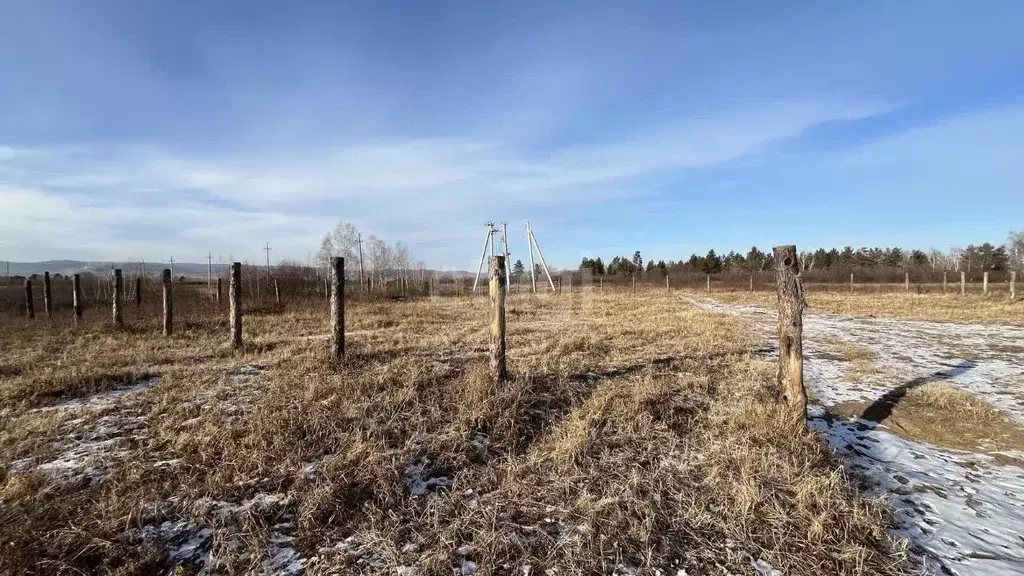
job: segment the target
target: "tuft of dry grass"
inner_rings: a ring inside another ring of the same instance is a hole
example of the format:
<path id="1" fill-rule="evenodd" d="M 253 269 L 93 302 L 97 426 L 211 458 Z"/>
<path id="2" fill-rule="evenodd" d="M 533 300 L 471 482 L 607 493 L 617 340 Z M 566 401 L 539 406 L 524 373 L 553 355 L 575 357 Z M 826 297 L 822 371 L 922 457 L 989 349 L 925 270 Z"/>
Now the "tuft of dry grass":
<path id="1" fill-rule="evenodd" d="M 810 433 L 794 433 L 779 424 L 786 416 L 769 400 L 773 366 L 752 354 L 752 341 L 739 320 L 701 311 L 665 293 L 609 293 L 510 298 L 508 314 L 511 380 L 499 386 L 486 378 L 486 300 L 466 298 L 439 298 L 397 302 L 353 301 L 349 307 L 349 354 L 339 366 L 326 362 L 326 307 L 318 301 L 250 309 L 245 319 L 245 349 L 228 348 L 226 315 L 200 306 L 182 313 L 182 325 L 171 338 L 161 338 L 142 314 L 125 330 L 114 330 L 97 319 L 79 328 L 0 318 L 4 368 L 0 382 L 0 572 L 35 574 L 148 574 L 176 568 L 189 574 L 204 557 L 218 573 L 263 573 L 282 542 L 303 558 L 306 574 L 394 573 L 399 566 L 414 567 L 418 575 L 449 574 L 474 562 L 484 574 L 560 573 L 587 574 L 632 570 L 750 573 L 751 558 L 763 559 L 788 574 L 900 574 L 904 555 L 886 538 L 887 512 L 880 503 L 857 493 L 823 441 Z M 160 377 L 155 387 L 86 409 L 36 410 L 58 401 L 103 392 L 145 373 Z M 56 469 L 39 466 L 97 441 L 105 448 L 81 457 L 81 466 Z M 195 557 L 179 552 L 192 537 L 198 543 Z"/>
<path id="2" fill-rule="evenodd" d="M 901 436 L 913 440 L 951 449 L 981 452 L 1024 452 L 1024 429 L 1000 410 L 953 384 L 942 382 L 931 382 L 911 389 L 892 407 L 891 412 L 881 423 Z M 834 413 L 849 417 L 860 417 L 868 407 L 866 403 L 846 402 L 830 408 Z"/>
<path id="3" fill-rule="evenodd" d="M 876 362 L 876 355 L 870 348 L 853 342 L 836 338 L 820 340 L 822 344 L 836 353 L 846 361 L 850 362 L 851 366 L 845 371 L 844 380 L 855 383 L 876 380 L 884 375 Z"/>
<path id="4" fill-rule="evenodd" d="M 957 294 L 927 293 L 857 293 L 808 291 L 806 298 L 809 308 L 815 312 L 857 317 L 885 317 L 942 322 L 957 322 L 1024 325 L 1024 303 L 1020 300 L 1012 301 L 1004 296 L 986 298 L 979 295 L 961 296 Z M 777 304 L 775 292 L 715 292 L 711 297 L 724 303 L 762 306 L 772 308 Z"/>

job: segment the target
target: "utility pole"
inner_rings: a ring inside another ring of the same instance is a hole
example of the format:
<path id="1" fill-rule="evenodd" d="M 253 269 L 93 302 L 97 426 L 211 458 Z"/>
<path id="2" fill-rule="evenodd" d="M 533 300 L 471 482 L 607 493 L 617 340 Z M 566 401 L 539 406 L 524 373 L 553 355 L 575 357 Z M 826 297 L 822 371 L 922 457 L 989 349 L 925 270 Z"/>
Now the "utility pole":
<path id="1" fill-rule="evenodd" d="M 534 234 L 529 226 L 529 222 L 527 222 L 527 229 L 530 241 L 531 240 L 536 248 L 542 264 L 545 274 L 549 282 L 550 287 L 553 293 L 555 291 L 555 287 L 549 271 L 548 266 Z"/>
<path id="2" fill-rule="evenodd" d="M 212 252 L 208 252 L 208 257 L 207 255 L 208 263 L 208 290 L 212 292 Z"/>
<path id="3" fill-rule="evenodd" d="M 532 288 L 532 292 L 536 295 L 537 289 L 536 282 L 535 265 L 531 230 L 530 232 L 529 221 L 526 225 L 527 239 L 530 262 L 530 272 Z"/>
<path id="4" fill-rule="evenodd" d="M 169 266 L 169 271 L 171 279 L 173 280 L 174 274 L 173 268 L 174 260 L 173 256 L 171 256 L 169 260 L 170 268 Z"/>
<path id="5" fill-rule="evenodd" d="M 506 289 L 511 290 L 510 273 L 512 268 L 509 258 L 510 253 L 508 249 L 507 228 L 508 222 L 502 222 L 503 230 L 503 235 L 502 240 L 504 248 L 504 254 L 506 278 Z"/>
<path id="6" fill-rule="evenodd" d="M 486 225 L 488 229 L 477 273 L 474 279 L 473 292 L 475 295 L 480 275 L 481 274 L 487 253 L 488 247 L 490 247 L 491 256 L 493 257 L 495 251 L 494 240 L 494 236 L 496 232 L 493 222 L 487 222 Z"/>
<path id="7" fill-rule="evenodd" d="M 364 277 L 364 267 L 363 260 L 362 241 L 361 233 L 358 233 L 357 236 L 358 251 L 359 263 L 359 279 L 360 291 L 365 292 Z"/>

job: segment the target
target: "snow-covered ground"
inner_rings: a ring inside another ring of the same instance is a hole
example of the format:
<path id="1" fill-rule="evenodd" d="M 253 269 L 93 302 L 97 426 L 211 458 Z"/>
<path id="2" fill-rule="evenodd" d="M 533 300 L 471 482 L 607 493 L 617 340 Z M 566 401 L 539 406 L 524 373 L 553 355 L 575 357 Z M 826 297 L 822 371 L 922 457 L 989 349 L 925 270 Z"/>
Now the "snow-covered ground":
<path id="1" fill-rule="evenodd" d="M 850 400 L 872 402 L 902 383 L 939 380 L 961 387 L 1002 410 L 1016 422 L 1024 424 L 1024 327 L 923 322 L 890 319 L 852 318 L 804 313 L 805 381 L 822 404 L 811 408 L 811 427 L 821 433 L 845 460 L 848 469 L 886 497 L 897 514 L 898 526 L 892 530 L 895 537 L 908 539 L 925 564 L 928 573 L 983 576 L 1024 574 L 1024 468 L 999 464 L 991 455 L 944 450 L 898 437 L 869 421 L 823 418 L 823 407 Z M 747 318 L 767 344 L 773 342 L 777 333 L 775 312 L 764 308 L 723 304 L 710 300 L 689 300 L 699 308 Z M 870 349 L 885 377 L 852 383 L 843 379 L 852 363 L 836 355 L 834 341 L 845 341 Z M 1024 453 L 1009 453 L 1013 457 L 1024 458 Z"/>

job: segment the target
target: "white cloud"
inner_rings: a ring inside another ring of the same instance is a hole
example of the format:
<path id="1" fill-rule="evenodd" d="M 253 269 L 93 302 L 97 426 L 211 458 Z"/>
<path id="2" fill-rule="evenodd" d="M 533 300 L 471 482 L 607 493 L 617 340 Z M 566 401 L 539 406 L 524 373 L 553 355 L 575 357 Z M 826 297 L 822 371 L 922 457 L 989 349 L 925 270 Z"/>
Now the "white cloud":
<path id="1" fill-rule="evenodd" d="M 255 257 L 256 247 L 271 238 L 284 246 L 276 254 L 302 257 L 317 247 L 317 238 L 338 218 L 358 221 L 383 236 L 401 240 L 413 236 L 426 243 L 433 236 L 473 238 L 482 220 L 512 212 L 519 214 L 641 193 L 628 182 L 645 175 L 711 166 L 744 157 L 824 123 L 861 118 L 887 111 L 884 104 L 825 100 L 755 103 L 683 119 L 669 125 L 638 129 L 611 142 L 588 143 L 547 150 L 522 150 L 497 142 L 454 137 L 396 140 L 249 156 L 244 151 L 210 156 L 140 145 L 102 145 L 41 149 L 0 148 L 0 199 L 5 207 L 0 241 L 11 251 L 55 258 L 71 246 L 98 257 L 126 256 L 125 250 L 157 249 L 166 252 L 184 244 L 202 253 L 212 244 L 228 246 L 240 256 Z M 126 239 L 127 230 L 157 222 L 145 243 Z M 209 204 L 195 205 L 195 193 L 206 197 Z"/>

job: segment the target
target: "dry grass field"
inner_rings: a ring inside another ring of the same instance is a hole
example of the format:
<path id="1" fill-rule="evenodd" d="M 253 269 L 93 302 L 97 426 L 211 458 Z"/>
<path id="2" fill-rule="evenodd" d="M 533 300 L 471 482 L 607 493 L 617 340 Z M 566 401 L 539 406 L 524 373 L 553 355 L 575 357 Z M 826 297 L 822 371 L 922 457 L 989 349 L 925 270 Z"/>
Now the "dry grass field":
<path id="1" fill-rule="evenodd" d="M 126 328 L 114 329 L 99 309 L 78 329 L 62 319 L 29 321 L 5 313 L 0 323 L 0 574 L 145 574 L 162 573 L 453 574 L 768 574 L 770 565 L 786 574 L 898 574 L 903 570 L 904 548 L 886 537 L 889 514 L 880 502 L 857 493 L 825 442 L 813 434 L 788 432 L 771 397 L 774 364 L 758 355 L 740 320 L 699 310 L 662 291 L 635 294 L 511 296 L 508 309 L 510 382 L 499 386 L 486 379 L 486 300 L 441 297 L 408 301 L 352 301 L 348 309 L 348 357 L 336 366 L 326 361 L 326 303 L 322 301 L 246 308 L 244 350 L 229 348 L 226 311 L 195 302 L 178 306 L 175 335 L 161 338 L 156 314 L 127 309 Z"/>
<path id="2" fill-rule="evenodd" d="M 1024 325 L 1024 301 L 1019 300 L 1011 301 L 1005 292 L 987 298 L 977 294 L 965 296 L 954 294 L 930 293 L 846 293 L 839 291 L 828 292 L 808 290 L 806 298 L 810 311 L 856 317 L 885 317 L 943 322 L 961 322 Z M 775 292 L 724 291 L 711 294 L 711 298 L 725 303 L 774 307 L 776 302 Z M 708 296 L 699 292 L 691 292 L 696 296 Z"/>

